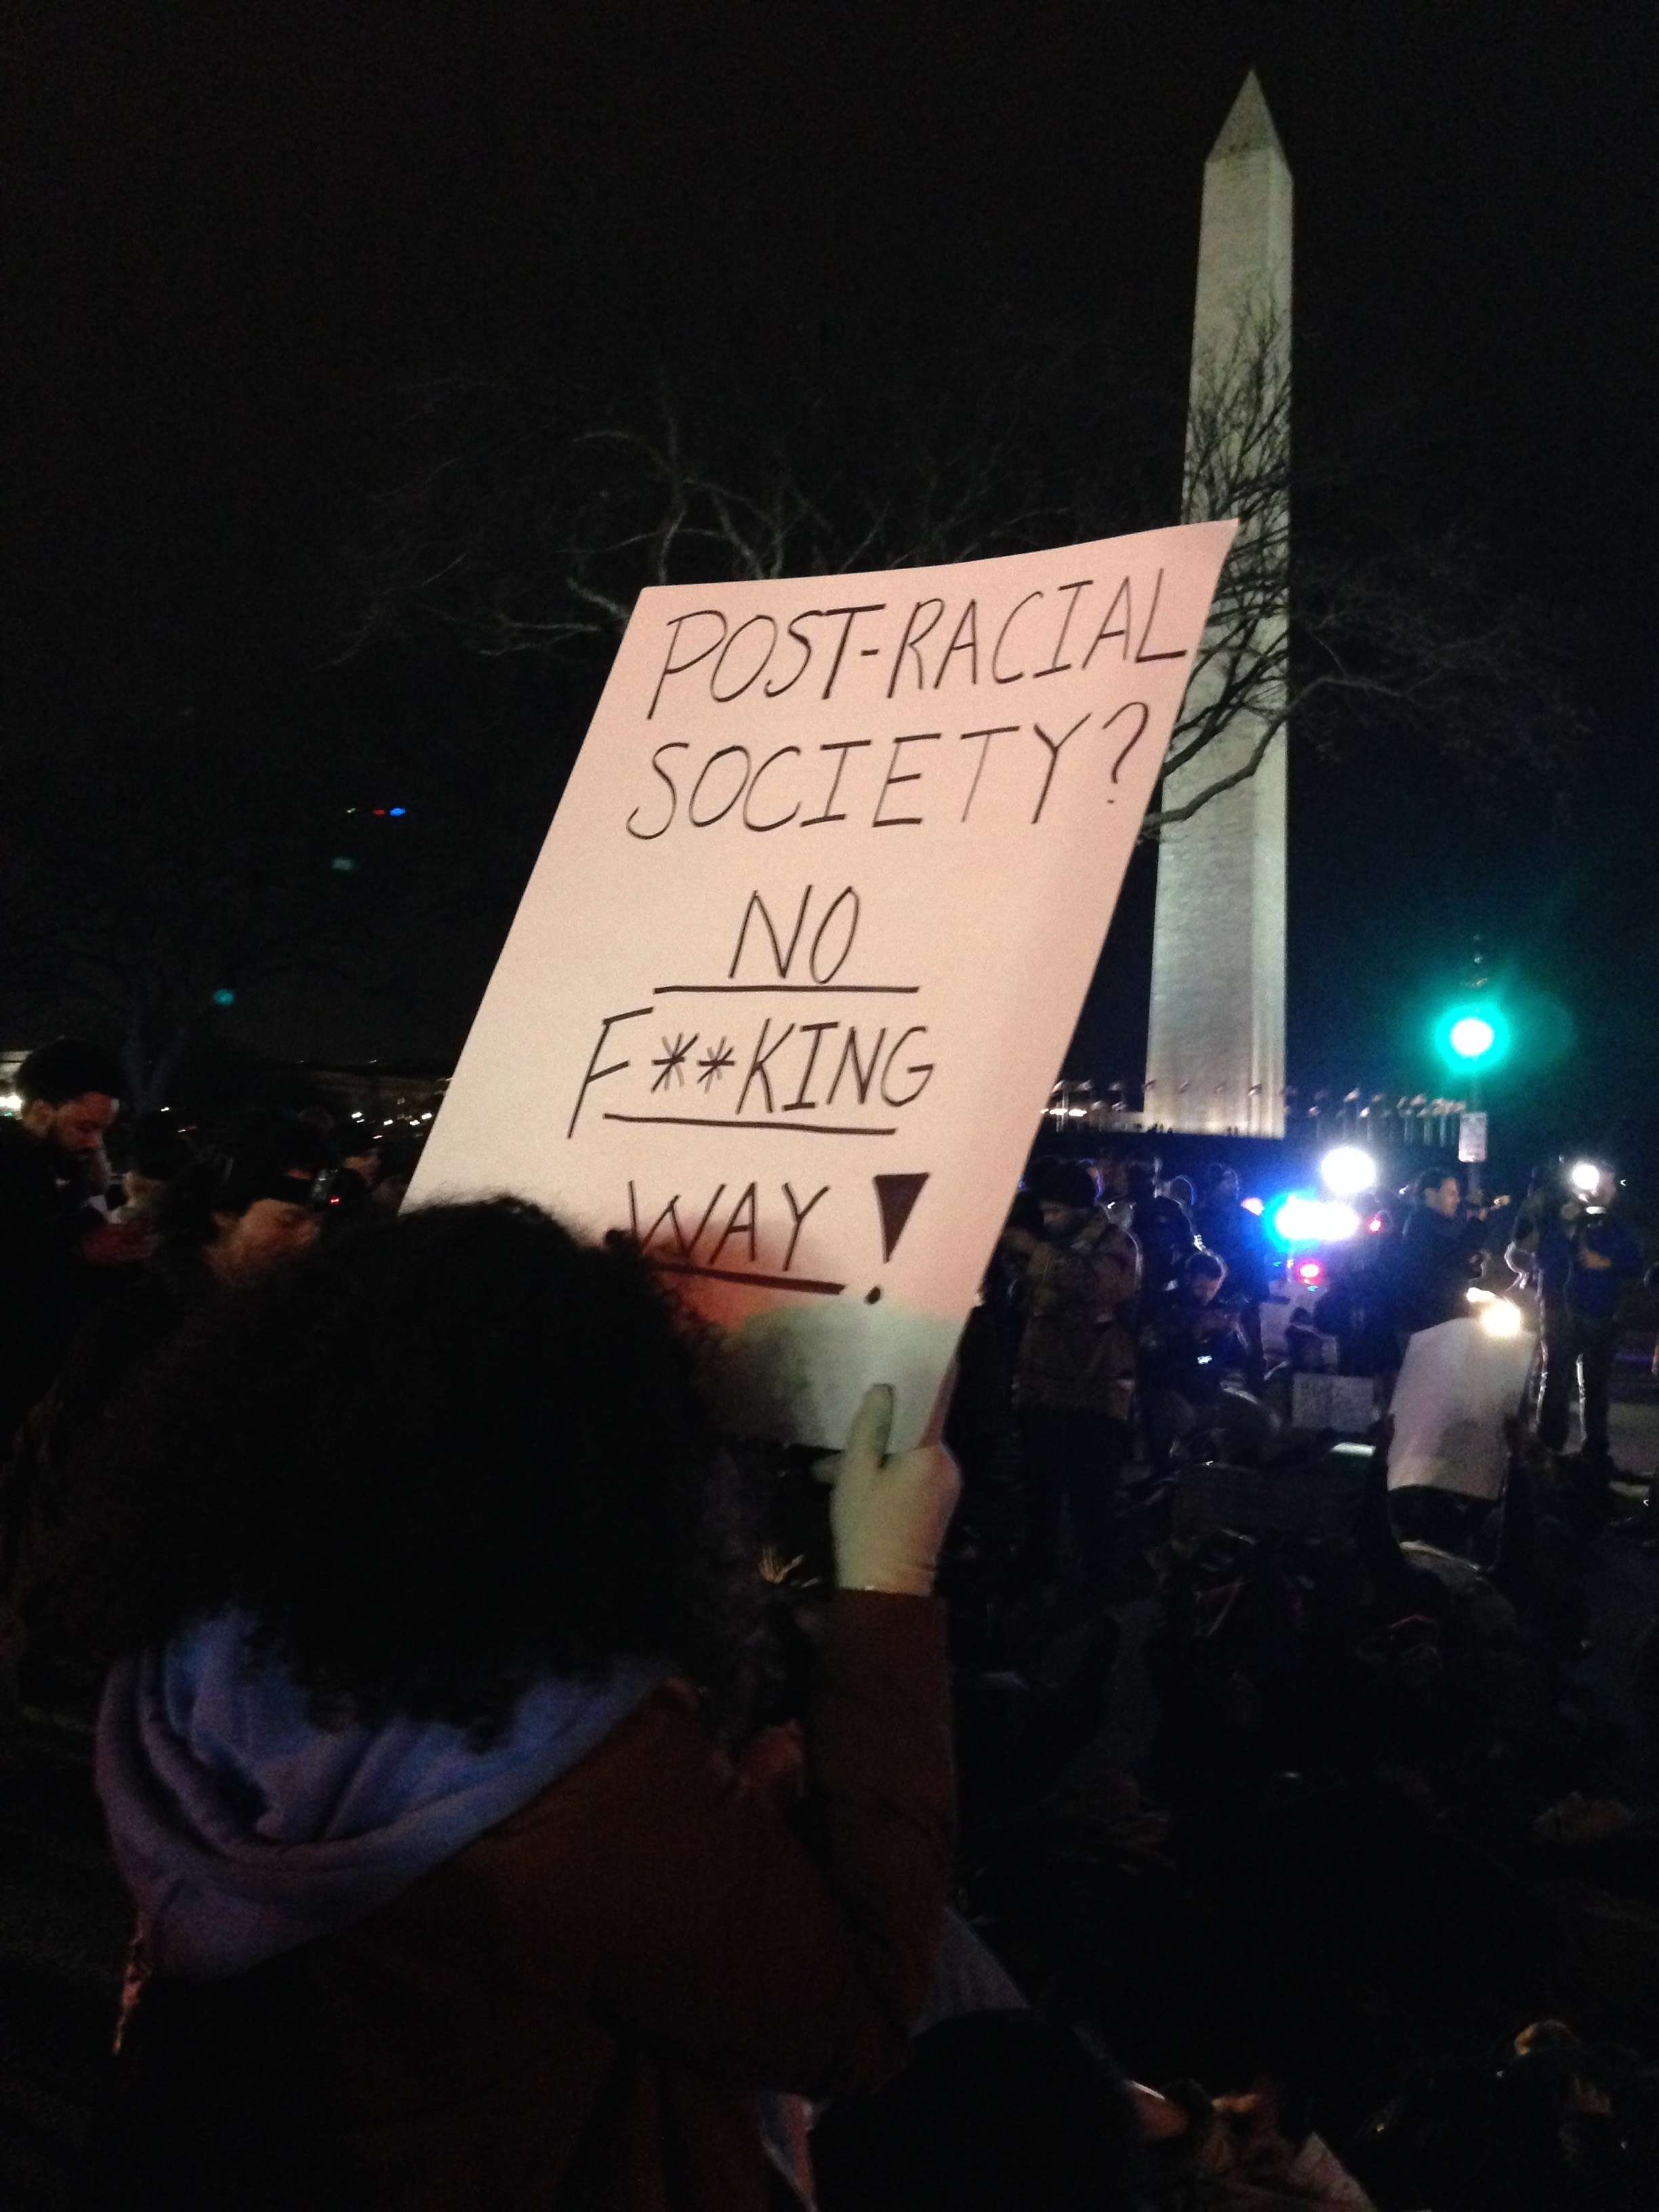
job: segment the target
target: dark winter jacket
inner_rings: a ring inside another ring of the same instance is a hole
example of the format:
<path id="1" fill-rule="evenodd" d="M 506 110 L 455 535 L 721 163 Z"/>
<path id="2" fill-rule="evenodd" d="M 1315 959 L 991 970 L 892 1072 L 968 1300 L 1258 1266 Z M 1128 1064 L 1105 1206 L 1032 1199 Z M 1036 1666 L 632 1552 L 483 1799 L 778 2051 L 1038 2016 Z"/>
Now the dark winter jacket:
<path id="1" fill-rule="evenodd" d="M 1474 1218 L 1446 1217 L 1425 1206 L 1419 1206 L 1407 1216 L 1398 1255 L 1398 1321 L 1407 1333 L 1424 1330 L 1468 1315 L 1468 1291 L 1472 1281 L 1471 1262 L 1481 1246 L 1485 1224 Z"/>
<path id="2" fill-rule="evenodd" d="M 452 1729 L 317 1731 L 292 1690 L 242 1672 L 222 1634 L 185 1639 L 116 1670 L 100 1722 L 99 1779 L 116 1854 L 159 1955 L 123 2049 L 126 2086 L 102 2162 L 100 2208 L 153 2204 L 167 2211 L 351 2212 L 764 2212 L 774 2186 L 757 2119 L 757 2092 L 834 2093 L 873 2086 L 901 2065 L 931 1984 L 951 1855 L 951 1788 L 942 1609 L 932 1600 L 846 1591 L 834 1599 L 808 1722 L 810 1841 L 709 1743 L 687 1689 L 549 1684 L 529 1692 L 508 1739 L 473 1759 Z"/>
<path id="3" fill-rule="evenodd" d="M 1095 1208 L 1080 1231 L 1064 1243 L 1038 1242 L 1026 1261 L 1027 1319 L 1018 1352 L 1018 1395 L 1021 1407 L 1099 1413 L 1127 1419 L 1132 1404 L 1137 1352 L 1129 1313 L 1140 1281 L 1140 1255 L 1135 1237 L 1114 1225 L 1103 1210 Z"/>
<path id="4" fill-rule="evenodd" d="M 1199 1205 L 1193 1224 L 1202 1243 L 1226 1263 L 1229 1273 L 1227 1287 L 1230 1294 L 1249 1304 L 1259 1303 L 1267 1297 L 1269 1278 L 1268 1249 L 1263 1220 L 1237 1199 L 1210 1198 Z"/>
<path id="5" fill-rule="evenodd" d="M 91 1569 L 91 1553 L 120 1545 L 131 1502 L 103 1486 L 98 1450 L 112 1410 L 137 1374 L 152 1362 L 211 1294 L 212 1279 L 198 1256 L 161 1255 L 144 1264 L 93 1308 L 61 1359 L 55 1378 L 20 1424 L 9 1454 L 0 1455 L 0 1647 L 18 1656 L 28 1643 L 73 1659 L 76 1632 L 62 1608 L 81 1572 Z"/>
<path id="6" fill-rule="evenodd" d="M 3 1319 L 0 1321 L 0 1457 L 24 1416 L 48 1388 L 81 1318 L 88 1284 L 76 1250 L 76 1208 L 60 1193 L 51 1149 L 12 1118 L 0 1115 L 0 1273 L 7 1285 Z"/>
<path id="7" fill-rule="evenodd" d="M 1586 1215 L 1572 1224 L 1553 1218 L 1540 1228 L 1535 1249 L 1539 1289 L 1546 1308 L 1563 1307 L 1583 1320 L 1611 1319 L 1624 1291 L 1643 1270 L 1640 1249 L 1630 1228 L 1614 1214 Z M 1583 1264 L 1587 1251 L 1610 1263 L 1597 1268 Z"/>

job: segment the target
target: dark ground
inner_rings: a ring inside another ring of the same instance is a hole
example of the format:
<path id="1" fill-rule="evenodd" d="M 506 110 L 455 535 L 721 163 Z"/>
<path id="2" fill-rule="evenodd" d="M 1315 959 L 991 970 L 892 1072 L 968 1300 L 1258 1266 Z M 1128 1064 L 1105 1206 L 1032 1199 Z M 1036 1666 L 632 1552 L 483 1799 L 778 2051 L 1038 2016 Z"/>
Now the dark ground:
<path id="1" fill-rule="evenodd" d="M 125 1898 L 109 1862 L 90 1783 L 91 1734 L 88 1716 L 66 1699 L 51 1709 L 33 1708 L 21 1772 L 0 1785 L 0 2212 L 65 2212 L 72 2203 L 77 2150 L 103 2081 L 129 1929 Z M 1628 1737 L 1635 1726 L 1627 1680 L 1633 1640 L 1659 1605 L 1659 1557 L 1604 1538 L 1590 1585 L 1592 1651 L 1584 1668 L 1606 1711 Z M 1659 1464 L 1659 1393 L 1632 1350 L 1618 1382 L 1613 1444 L 1621 1466 L 1645 1474 Z M 1659 1806 L 1659 1762 L 1632 1757 L 1623 1789 L 1636 1806 Z"/>

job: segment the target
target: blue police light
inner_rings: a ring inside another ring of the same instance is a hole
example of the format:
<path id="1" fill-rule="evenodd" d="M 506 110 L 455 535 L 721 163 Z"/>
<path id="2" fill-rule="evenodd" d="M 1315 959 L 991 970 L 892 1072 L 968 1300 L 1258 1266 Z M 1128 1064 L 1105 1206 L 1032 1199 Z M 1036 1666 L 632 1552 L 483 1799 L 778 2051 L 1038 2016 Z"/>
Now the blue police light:
<path id="1" fill-rule="evenodd" d="M 393 805 L 387 810 L 390 817 L 396 819 L 404 818 L 407 813 L 407 808 L 402 805 Z"/>
<path id="2" fill-rule="evenodd" d="M 1348 1241 L 1358 1233 L 1361 1224 L 1359 1216 L 1352 1206 L 1340 1200 L 1320 1199 L 1306 1193 L 1291 1193 L 1273 1203 L 1267 1214 L 1269 1232 L 1281 1250 L 1290 1251 L 1299 1247 Z"/>

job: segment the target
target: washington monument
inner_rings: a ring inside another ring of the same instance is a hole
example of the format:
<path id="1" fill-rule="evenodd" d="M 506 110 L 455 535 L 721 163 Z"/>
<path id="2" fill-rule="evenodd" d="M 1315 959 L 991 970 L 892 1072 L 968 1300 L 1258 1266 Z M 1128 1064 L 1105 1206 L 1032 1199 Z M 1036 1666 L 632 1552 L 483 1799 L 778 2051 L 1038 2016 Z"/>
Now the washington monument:
<path id="1" fill-rule="evenodd" d="M 1270 736 L 1255 772 L 1162 832 L 1157 887 L 1146 1118 L 1174 1129 L 1279 1136 L 1284 1132 L 1286 869 L 1286 743 L 1282 728 Z M 1194 401 L 1251 344 L 1277 356 L 1266 365 L 1288 386 L 1291 337 L 1292 179 L 1255 74 L 1247 77 L 1206 163 L 1190 377 Z M 1252 759 L 1284 698 L 1257 690 L 1194 759 L 1168 774 L 1160 805 L 1167 814 Z M 1200 666 L 1182 718 L 1218 694 L 1219 670 Z M 1261 626 L 1282 640 L 1286 608 L 1281 578 Z M 1187 458 L 1189 504 L 1196 457 L 1190 427 Z"/>

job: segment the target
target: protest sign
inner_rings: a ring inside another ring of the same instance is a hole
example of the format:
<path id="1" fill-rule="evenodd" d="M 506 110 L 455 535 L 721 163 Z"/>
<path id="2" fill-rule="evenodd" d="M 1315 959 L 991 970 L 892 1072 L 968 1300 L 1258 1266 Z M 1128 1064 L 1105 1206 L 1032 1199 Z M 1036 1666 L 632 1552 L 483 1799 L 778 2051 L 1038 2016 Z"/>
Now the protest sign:
<path id="1" fill-rule="evenodd" d="M 1492 1503 L 1502 1496 L 1507 1469 L 1507 1445 L 1502 1431 L 1504 1419 L 1516 1413 L 1534 1356 L 1534 1338 L 1526 1332 L 1504 1336 L 1490 1335 L 1476 1320 L 1460 1317 L 1411 1334 L 1390 1407 L 1395 1436 L 1389 1462 L 1389 1488 L 1427 1486 Z"/>
<path id="2" fill-rule="evenodd" d="M 1297 1430 L 1355 1436 L 1364 1435 L 1376 1419 L 1376 1387 L 1370 1377 L 1324 1374 L 1297 1373 L 1291 1377 L 1291 1425 Z"/>
<path id="3" fill-rule="evenodd" d="M 729 1336 L 758 1427 L 805 1442 L 837 1443 L 868 1383 L 895 1384 L 897 1447 L 922 1434 L 1076 1021 L 1186 685 L 1233 525 L 1209 524 L 933 569 L 649 589 L 640 599 L 415 1180 L 415 1200 L 504 1191 L 535 1198 L 586 1234 L 622 1228 Z"/>

